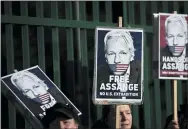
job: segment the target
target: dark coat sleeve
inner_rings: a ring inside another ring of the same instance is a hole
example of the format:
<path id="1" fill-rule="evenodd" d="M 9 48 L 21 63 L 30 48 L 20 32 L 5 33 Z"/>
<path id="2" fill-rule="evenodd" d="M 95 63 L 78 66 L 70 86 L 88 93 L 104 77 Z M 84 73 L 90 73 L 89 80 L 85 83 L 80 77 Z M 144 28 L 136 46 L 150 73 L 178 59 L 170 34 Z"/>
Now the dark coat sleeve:
<path id="1" fill-rule="evenodd" d="M 169 124 L 173 119 L 173 115 L 174 114 L 170 115 L 166 118 L 166 122 L 164 128 L 164 129 L 168 129 L 167 128 Z M 181 111 L 178 111 L 178 120 L 180 126 L 181 124 L 183 113 Z"/>
<path id="2" fill-rule="evenodd" d="M 173 115 L 171 115 L 166 118 L 166 122 L 164 128 L 165 129 L 167 129 L 168 125 L 172 120 L 173 119 Z"/>
<path id="3" fill-rule="evenodd" d="M 101 119 L 99 120 L 98 120 L 92 125 L 91 129 L 110 129 L 110 127 L 105 123 L 107 122 L 105 122 Z"/>

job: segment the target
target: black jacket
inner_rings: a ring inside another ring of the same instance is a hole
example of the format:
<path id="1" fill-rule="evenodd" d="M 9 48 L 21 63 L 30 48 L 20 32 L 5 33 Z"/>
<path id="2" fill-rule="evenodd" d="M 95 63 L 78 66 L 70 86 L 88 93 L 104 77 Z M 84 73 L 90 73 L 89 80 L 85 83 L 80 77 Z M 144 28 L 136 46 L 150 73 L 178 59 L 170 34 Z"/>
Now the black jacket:
<path id="1" fill-rule="evenodd" d="M 183 104 L 185 105 L 181 105 L 180 108 L 182 110 L 178 111 L 178 124 L 179 122 L 180 129 L 188 129 L 188 128 L 187 128 L 183 127 L 185 126 L 185 120 L 188 120 L 188 104 Z M 168 125 L 173 119 L 173 115 L 171 115 L 167 117 L 164 129 L 167 129 Z M 186 126 L 188 127 L 188 125 Z"/>

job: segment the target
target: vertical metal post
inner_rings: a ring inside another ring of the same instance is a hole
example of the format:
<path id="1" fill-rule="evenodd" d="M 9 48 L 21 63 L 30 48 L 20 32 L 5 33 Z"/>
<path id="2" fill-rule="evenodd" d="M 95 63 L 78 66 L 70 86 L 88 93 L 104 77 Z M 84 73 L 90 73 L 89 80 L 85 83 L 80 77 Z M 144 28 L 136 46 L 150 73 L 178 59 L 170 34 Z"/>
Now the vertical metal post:
<path id="1" fill-rule="evenodd" d="M 67 84 L 68 88 L 67 93 L 68 91 L 69 96 L 71 96 L 71 100 L 74 104 L 75 102 L 75 88 L 76 90 L 75 83 L 75 77 L 74 60 L 74 50 L 73 37 L 74 39 L 73 32 L 73 28 L 66 28 L 66 33 L 67 43 L 66 47 L 67 45 L 67 62 L 66 67 L 67 73 L 66 71 L 67 75 Z M 66 18 L 67 20 L 71 20 L 73 19 L 72 14 L 72 1 L 66 1 L 65 4 L 65 8 Z"/>
<path id="2" fill-rule="evenodd" d="M 27 25 L 23 25 L 22 28 L 22 41 L 23 57 L 23 69 L 30 67 L 30 57 L 29 42 L 29 26 Z M 21 16 L 28 16 L 28 2 L 24 1 L 19 3 L 21 3 Z"/>
<path id="3" fill-rule="evenodd" d="M 60 76 L 60 61 L 59 48 L 60 50 L 59 45 L 59 31 L 58 27 L 52 27 L 52 41 L 53 57 L 53 65 L 54 79 L 54 83 L 59 87 L 61 87 Z M 58 1 L 51 1 L 51 18 L 56 19 L 58 19 Z"/>
<path id="4" fill-rule="evenodd" d="M 81 54 L 81 65 L 82 73 L 81 84 L 83 91 L 83 96 L 85 101 L 84 102 L 82 106 L 82 110 L 85 111 L 85 114 L 83 114 L 83 125 L 87 127 L 88 128 L 90 128 L 90 96 L 91 98 L 90 94 L 90 90 L 89 79 L 88 66 L 87 43 L 87 38 L 86 29 L 81 29 L 80 32 Z M 86 20 L 86 10 L 85 3 L 84 1 L 80 1 L 80 6 L 79 4 L 80 8 L 80 19 L 82 20 Z"/>
<path id="5" fill-rule="evenodd" d="M 127 3 L 129 3 L 127 1 L 123 1 L 123 6 L 122 4 L 123 8 L 123 26 L 127 26 L 128 22 L 128 7 Z"/>
<path id="6" fill-rule="evenodd" d="M 130 1 L 128 2 L 129 14 L 129 24 L 133 25 L 135 22 L 135 14 L 134 1 Z"/>
<path id="7" fill-rule="evenodd" d="M 37 36 L 38 52 L 38 60 L 40 68 L 45 72 L 45 52 L 44 37 L 44 27 L 42 26 L 37 26 Z M 43 18 L 43 12 L 44 14 L 43 7 L 43 2 L 41 1 L 37 1 L 36 4 L 36 13 L 37 17 Z"/>
<path id="8" fill-rule="evenodd" d="M 11 24 L 7 24 L 5 25 L 5 29 L 6 45 L 6 51 L 7 67 L 7 74 L 9 74 L 13 73 L 14 67 L 14 50 L 13 39 L 14 41 L 13 36 L 13 25 Z M 15 108 L 12 103 L 8 100 L 8 110 L 9 118 L 8 116 L 9 120 L 9 128 L 14 129 L 16 129 L 16 112 Z M 12 2 L 10 1 L 6 1 L 5 3 L 4 1 L 5 15 L 10 15 L 11 17 L 12 13 Z"/>
<path id="9" fill-rule="evenodd" d="M 149 53 L 148 55 L 149 49 L 147 45 L 147 35 L 145 34 L 147 34 L 145 31 L 144 36 L 144 84 L 143 82 L 144 88 L 144 104 L 143 102 L 144 106 L 144 119 L 145 117 L 144 126 L 145 124 L 144 128 L 150 129 L 151 127 L 151 122 L 149 122 L 147 121 L 151 121 L 151 108 L 150 104 L 146 103 L 151 101 L 150 99 L 149 90 L 150 92 L 149 87 L 149 78 L 148 80 L 149 76 L 148 78 L 149 74 L 148 67 L 150 65 L 149 62 Z"/>
<path id="10" fill-rule="evenodd" d="M 30 56 L 29 41 L 29 26 L 27 25 L 22 25 L 21 29 L 22 35 L 22 43 L 23 59 L 23 69 L 29 68 L 30 66 Z M 20 1 L 21 7 L 21 16 L 28 16 L 28 2 L 26 1 L 22 1 L 21 3 Z M 28 121 L 26 119 L 25 122 L 25 128 L 28 129 L 32 128 L 32 127 Z"/>
<path id="11" fill-rule="evenodd" d="M 155 126 L 156 129 L 162 128 L 162 119 L 161 115 L 162 117 L 161 104 L 161 99 L 160 84 L 160 80 L 158 79 L 154 79 L 154 88 L 153 86 L 154 90 L 154 108 L 152 109 L 156 109 L 152 111 L 155 113 L 155 125 L 152 125 Z M 157 2 L 153 1 L 150 3 L 152 3 L 151 5 L 152 13 L 157 13 Z M 157 29 L 159 28 L 154 28 Z M 156 39 L 151 39 L 154 40 Z M 158 43 L 158 42 L 154 42 L 157 43 Z M 158 39 L 156 40 L 158 41 Z"/>
<path id="12" fill-rule="evenodd" d="M 100 18 L 99 17 L 99 1 L 94 1 L 92 2 L 92 6 L 93 12 L 92 10 L 93 14 L 92 13 L 93 16 L 93 21 L 95 21 L 99 22 Z M 96 106 L 96 118 L 99 119 L 102 117 L 102 106 L 98 105 L 94 105 Z M 108 18 L 110 21 L 110 16 L 111 12 L 108 12 L 109 10 L 108 11 L 106 10 L 106 18 Z M 107 1 L 104 3 L 108 4 L 109 5 L 110 5 L 110 1 L 107 3 Z M 112 7 L 109 6 L 108 8 L 110 9 Z M 95 42 L 94 40 L 94 44 L 95 46 Z M 107 10 L 107 4 L 106 7 Z M 108 20 L 107 22 L 109 22 Z M 94 29 L 93 31 L 95 31 Z M 94 46 L 93 48 L 95 48 Z"/>
<path id="13" fill-rule="evenodd" d="M 112 21 L 112 1 L 105 1 L 105 6 L 106 18 L 106 22 L 111 23 Z"/>

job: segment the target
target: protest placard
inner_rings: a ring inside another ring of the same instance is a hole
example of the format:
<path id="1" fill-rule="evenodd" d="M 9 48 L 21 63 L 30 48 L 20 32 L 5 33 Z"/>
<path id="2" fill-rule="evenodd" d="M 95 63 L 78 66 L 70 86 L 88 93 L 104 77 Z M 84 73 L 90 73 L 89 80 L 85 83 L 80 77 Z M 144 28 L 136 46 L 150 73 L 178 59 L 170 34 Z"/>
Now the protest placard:
<path id="1" fill-rule="evenodd" d="M 172 79 L 181 80 L 187 80 L 188 78 L 188 41 L 187 37 L 188 29 L 187 30 L 188 15 L 181 14 L 165 13 L 159 13 L 159 40 L 159 53 L 159 71 L 158 69 L 159 75 L 159 79 L 169 79 L 174 80 Z"/>
<path id="2" fill-rule="evenodd" d="M 143 29 L 136 29 L 105 27 L 97 27 L 95 37 L 96 37 L 95 42 L 95 56 L 94 75 L 93 98 L 94 104 L 109 104 L 138 103 L 142 103 L 143 87 L 143 42 Z"/>
<path id="3" fill-rule="evenodd" d="M 52 107 L 57 103 L 61 103 L 71 107 L 73 111 L 80 115 L 82 114 L 76 107 L 63 93 L 52 81 L 40 68 L 39 66 L 35 66 L 30 68 L 10 74 L 1 78 L 3 79 L 1 79 L 3 89 L 2 91 L 7 98 L 17 107 L 23 116 L 24 117 L 29 120 L 29 121 L 35 128 L 37 122 L 39 124 L 41 123 L 42 119 L 46 114 L 46 110 Z"/>

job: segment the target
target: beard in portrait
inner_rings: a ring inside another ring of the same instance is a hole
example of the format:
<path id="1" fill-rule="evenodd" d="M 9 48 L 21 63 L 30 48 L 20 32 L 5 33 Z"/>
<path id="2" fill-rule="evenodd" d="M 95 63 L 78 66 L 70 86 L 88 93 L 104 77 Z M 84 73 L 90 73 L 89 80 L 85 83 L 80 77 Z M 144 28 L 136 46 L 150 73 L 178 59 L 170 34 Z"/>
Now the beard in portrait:
<path id="1" fill-rule="evenodd" d="M 188 39 L 188 29 L 187 22 L 184 16 L 176 15 L 170 15 L 165 21 L 165 36 L 166 44 L 167 44 L 165 48 L 163 49 L 162 50 L 161 56 L 165 56 L 182 57 L 187 57 L 188 53 L 187 49 Z"/>
<path id="2" fill-rule="evenodd" d="M 52 95 L 51 96 L 50 89 L 45 82 L 32 73 L 28 71 L 22 71 L 17 73 L 16 73 L 11 77 L 11 81 L 14 86 L 19 90 L 24 97 L 22 99 L 23 101 L 34 114 L 39 114 L 44 111 L 40 108 L 40 106 L 45 105 L 49 105 L 47 104 L 53 103 L 53 106 L 56 102 L 56 101 Z M 51 105 L 52 107 L 52 104 Z"/>
<path id="3" fill-rule="evenodd" d="M 129 31 L 123 30 L 111 30 L 105 35 L 104 40 L 104 48 L 106 64 L 99 69 L 98 72 L 98 85 L 100 86 L 101 83 L 108 83 L 109 81 L 109 76 L 111 75 L 120 76 L 124 76 L 125 80 L 128 80 L 128 83 L 135 84 L 140 84 L 140 78 L 141 74 L 140 73 L 141 71 L 140 66 L 141 62 L 136 60 L 134 60 L 135 54 L 135 50 L 133 38 L 130 33 Z"/>

